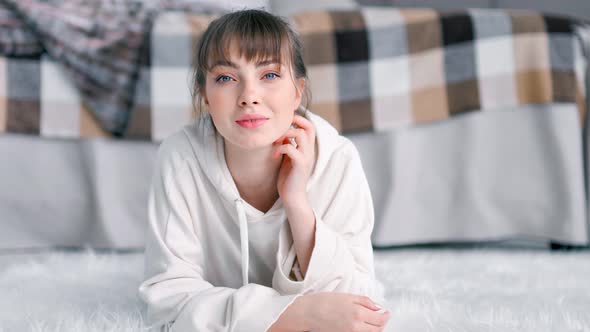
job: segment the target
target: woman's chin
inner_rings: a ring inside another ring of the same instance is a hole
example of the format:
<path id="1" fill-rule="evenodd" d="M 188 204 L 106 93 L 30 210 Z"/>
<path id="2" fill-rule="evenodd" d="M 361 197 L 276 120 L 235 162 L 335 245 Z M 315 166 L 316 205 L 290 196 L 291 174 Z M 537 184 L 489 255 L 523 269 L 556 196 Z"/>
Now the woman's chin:
<path id="1" fill-rule="evenodd" d="M 253 142 L 253 143 L 242 145 L 244 146 L 240 146 L 245 150 L 248 150 L 253 151 L 257 150 L 268 149 L 272 147 L 272 142 Z"/>
<path id="2" fill-rule="evenodd" d="M 272 147 L 272 143 L 273 142 L 268 139 L 263 139 L 257 138 L 259 139 L 251 138 L 246 138 L 242 139 L 237 142 L 233 142 L 235 146 L 239 147 L 239 148 L 244 150 L 253 151 L 263 149 L 267 149 Z"/>

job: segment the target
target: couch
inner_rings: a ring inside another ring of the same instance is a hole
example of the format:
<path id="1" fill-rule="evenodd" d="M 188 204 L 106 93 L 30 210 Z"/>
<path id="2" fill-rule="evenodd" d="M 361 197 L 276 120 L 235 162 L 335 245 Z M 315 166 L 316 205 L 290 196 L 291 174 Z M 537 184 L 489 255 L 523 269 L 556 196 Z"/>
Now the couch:
<path id="1" fill-rule="evenodd" d="M 334 93 L 354 95 L 348 86 L 335 86 L 336 93 L 320 83 L 332 69 L 324 63 L 313 63 L 314 54 L 308 54 L 315 112 L 328 118 L 358 146 L 372 191 L 376 213 L 376 222 L 373 240 L 376 247 L 449 242 L 518 241 L 584 246 L 588 244 L 587 152 L 585 121 L 574 109 L 557 100 L 540 107 L 511 105 L 490 94 L 484 112 L 469 112 L 470 105 L 459 105 L 464 115 L 439 120 L 426 118 L 420 123 L 405 118 L 376 112 L 371 123 L 349 116 L 355 123 L 338 122 L 340 115 L 333 111 L 333 101 L 340 103 L 341 112 L 362 112 L 363 106 L 338 100 Z M 153 162 L 158 142 L 188 121 L 192 113 L 188 85 L 191 39 L 181 34 L 203 28 L 210 17 L 185 20 L 185 14 L 176 12 L 161 15 L 153 22 L 150 67 L 142 67 L 136 89 L 136 105 L 125 137 L 115 140 L 94 118 L 60 63 L 44 53 L 37 60 L 6 58 L 2 62 L 8 70 L 5 80 L 14 83 L 5 89 L 20 85 L 37 87 L 42 115 L 36 128 L 0 135 L 0 150 L 8 162 L 1 163 L 0 212 L 6 225 L 0 237 L 0 249 L 89 246 L 98 248 L 139 249 L 143 244 L 143 230 L 146 217 L 145 207 Z M 577 83 L 585 90 L 586 65 L 582 49 L 576 49 L 580 56 L 576 66 Z M 317 19 L 312 15 L 295 13 L 288 18 L 304 30 Z M 281 12 L 294 11 L 294 4 L 285 2 L 285 7 L 259 1 L 243 5 L 274 7 Z M 17 60 L 31 74 L 26 77 L 10 70 Z M 355 66 L 336 63 L 341 75 L 354 74 Z M 350 2 L 334 3 L 330 10 L 352 10 Z M 311 50 L 317 48 L 310 33 L 303 38 Z M 415 74 L 436 81 L 427 69 Z M 373 7 L 373 12 L 392 9 L 388 7 Z M 316 9 L 318 20 L 327 12 Z M 371 59 L 370 65 L 379 64 L 380 59 Z M 172 60 L 170 56 L 172 48 L 177 49 Z M 426 112 L 435 105 L 425 105 Z M 373 108 L 380 102 L 373 99 Z"/>

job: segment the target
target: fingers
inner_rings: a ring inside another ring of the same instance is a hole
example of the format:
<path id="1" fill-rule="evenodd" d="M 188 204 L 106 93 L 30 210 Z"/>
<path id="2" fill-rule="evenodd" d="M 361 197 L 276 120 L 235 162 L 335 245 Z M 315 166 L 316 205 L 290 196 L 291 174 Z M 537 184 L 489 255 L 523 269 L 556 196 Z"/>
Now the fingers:
<path id="1" fill-rule="evenodd" d="M 293 119 L 293 124 L 297 125 L 298 128 L 290 128 L 275 143 L 282 142 L 281 144 L 288 144 L 288 138 L 293 138 L 294 139 L 298 149 L 305 153 L 312 150 L 313 148 L 312 144 L 315 144 L 315 137 L 316 133 L 314 125 L 310 121 L 303 117 L 296 114 Z"/>
<path id="2" fill-rule="evenodd" d="M 310 121 L 299 115 L 295 115 L 293 121 L 299 128 L 290 128 L 278 139 L 274 142 L 273 157 L 278 157 L 281 155 L 287 155 L 293 162 L 302 166 L 310 163 L 310 159 L 314 157 L 315 141 L 315 127 Z M 295 146 L 288 141 L 290 140 L 294 140 Z"/>
<path id="3" fill-rule="evenodd" d="M 300 128 L 290 128 L 284 135 L 285 138 L 294 138 L 297 145 L 297 147 L 302 153 L 306 153 L 309 149 L 308 143 L 309 139 L 306 134 L 305 130 Z"/>
<path id="4" fill-rule="evenodd" d="M 381 307 L 376 305 L 369 297 L 365 296 L 358 296 L 354 301 L 354 303 L 357 303 L 369 309 L 376 311 L 381 309 Z"/>
<path id="5" fill-rule="evenodd" d="M 294 163 L 298 163 L 301 162 L 302 155 L 301 152 L 296 149 L 293 145 L 289 144 L 282 144 L 278 145 L 275 145 L 275 147 L 273 153 L 273 157 L 277 158 L 281 155 L 286 154 Z"/>
<path id="6" fill-rule="evenodd" d="M 307 133 L 309 138 L 311 138 L 315 137 L 316 133 L 314 125 L 308 120 L 305 118 L 299 115 L 295 114 L 293 119 L 293 123 L 295 124 L 300 128 L 304 129 L 306 133 Z"/>
<path id="7" fill-rule="evenodd" d="M 359 331 L 374 332 L 379 332 L 383 331 L 384 328 L 382 327 L 377 327 L 366 324 L 365 324 L 362 329 L 359 329 Z"/>
<path id="8" fill-rule="evenodd" d="M 378 327 L 379 328 L 385 326 L 391 315 L 390 311 L 386 311 L 383 313 L 378 312 L 374 311 L 369 311 L 368 313 L 367 311 L 365 318 L 364 317 L 364 322 L 374 327 Z"/>
<path id="9" fill-rule="evenodd" d="M 372 326 L 379 328 L 384 326 L 390 317 L 390 311 L 380 312 L 382 308 L 374 303 L 369 297 L 365 296 L 360 296 L 355 299 L 355 303 L 359 304 L 365 309 L 363 312 L 363 321 Z"/>
<path id="10" fill-rule="evenodd" d="M 365 308 L 362 308 L 363 311 L 354 323 L 352 323 L 356 326 L 352 329 L 356 331 L 378 332 L 383 330 L 386 324 L 389 319 L 390 313 L 388 312 L 382 314 Z"/>

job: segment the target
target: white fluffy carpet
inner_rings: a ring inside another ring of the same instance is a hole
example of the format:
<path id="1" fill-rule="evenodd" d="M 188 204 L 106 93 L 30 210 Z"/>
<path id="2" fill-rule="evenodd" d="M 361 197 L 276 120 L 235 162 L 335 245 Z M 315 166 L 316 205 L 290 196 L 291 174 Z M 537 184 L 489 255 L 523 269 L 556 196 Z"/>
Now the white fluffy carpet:
<path id="1" fill-rule="evenodd" d="M 590 252 L 552 252 L 544 250 L 527 251 L 477 249 L 473 250 L 432 250 L 424 251 L 410 250 L 376 253 L 376 273 L 385 284 L 387 305 L 392 312 L 392 316 L 387 331 L 447 331 L 451 332 L 468 331 L 538 332 L 543 331 L 590 331 Z"/>
<path id="2" fill-rule="evenodd" d="M 376 272 L 385 285 L 387 301 L 385 305 L 393 312 L 387 331 L 409 331 L 535 331 L 590 331 L 590 251 L 572 252 L 552 252 L 541 250 L 470 249 L 400 249 L 393 251 L 375 252 Z M 88 251 L 75 253 L 0 254 L 0 331 L 68 332 L 73 331 L 139 331 L 144 329 L 143 319 L 144 311 L 136 295 L 142 272 L 142 254 L 101 254 Z"/>

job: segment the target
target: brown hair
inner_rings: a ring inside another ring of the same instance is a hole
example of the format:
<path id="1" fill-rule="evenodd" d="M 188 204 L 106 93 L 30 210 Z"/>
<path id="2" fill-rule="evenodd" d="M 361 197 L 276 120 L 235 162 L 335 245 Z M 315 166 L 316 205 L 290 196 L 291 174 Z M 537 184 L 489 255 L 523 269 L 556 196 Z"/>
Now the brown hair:
<path id="1" fill-rule="evenodd" d="M 230 46 L 233 41 L 239 42 L 239 48 L 240 56 L 244 56 L 247 61 L 270 60 L 282 63 L 282 59 L 286 58 L 293 71 L 293 76 L 297 79 L 302 78 L 307 79 L 307 70 L 303 60 L 301 43 L 299 38 L 286 21 L 279 17 L 262 10 L 249 9 L 226 14 L 212 21 L 198 41 L 193 62 L 192 88 L 191 93 L 194 107 L 197 99 L 198 110 L 201 114 L 202 94 L 205 88 L 206 74 L 214 63 L 221 61 L 228 61 L 226 56 L 229 52 Z M 311 94 L 307 83 L 303 92 L 306 109 L 309 103 Z M 285 48 L 287 53 L 285 58 L 282 53 Z"/>

